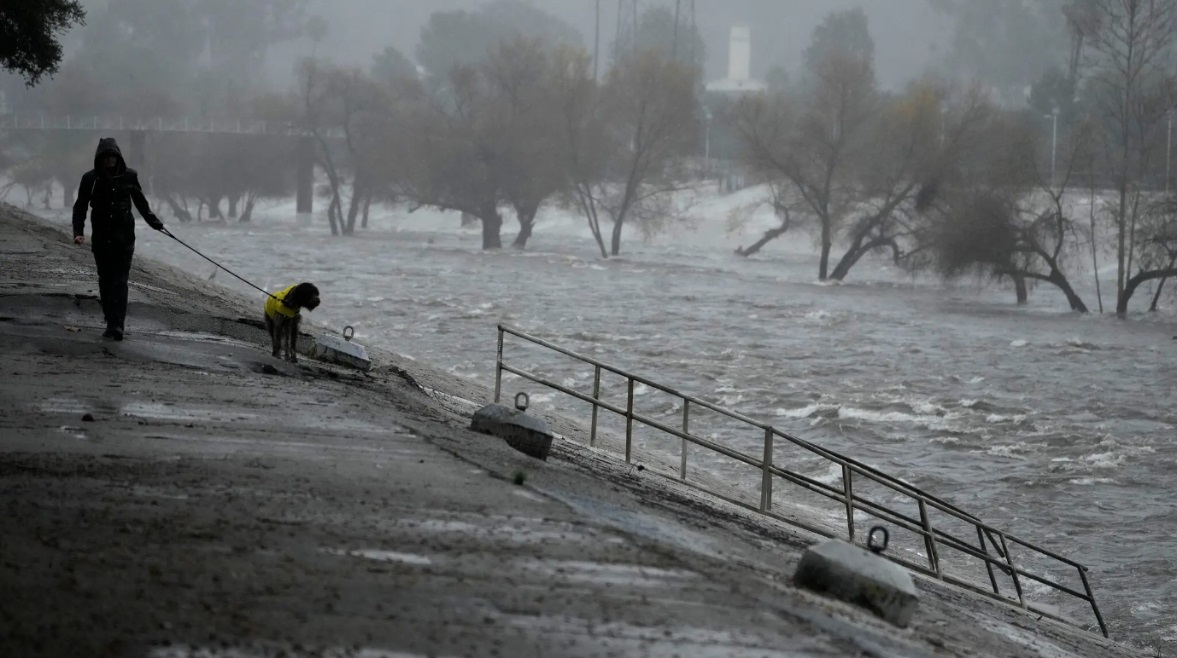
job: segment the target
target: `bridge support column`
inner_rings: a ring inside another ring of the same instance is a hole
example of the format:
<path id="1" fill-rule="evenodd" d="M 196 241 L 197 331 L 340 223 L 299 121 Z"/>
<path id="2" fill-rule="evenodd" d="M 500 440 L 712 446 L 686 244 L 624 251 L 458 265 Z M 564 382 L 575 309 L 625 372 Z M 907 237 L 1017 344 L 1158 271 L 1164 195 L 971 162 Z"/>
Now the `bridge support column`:
<path id="1" fill-rule="evenodd" d="M 311 224 L 311 216 L 313 211 L 315 146 L 313 138 L 309 136 L 304 136 L 299 139 L 296 158 L 296 180 L 297 210 L 299 224 L 307 225 Z"/>
<path id="2" fill-rule="evenodd" d="M 133 130 L 129 132 L 128 151 L 124 153 L 124 159 L 128 161 L 128 166 L 137 169 L 141 174 L 141 183 L 146 187 L 145 192 L 149 195 L 153 195 L 152 176 L 152 170 L 150 166 L 147 149 L 147 130 Z"/>

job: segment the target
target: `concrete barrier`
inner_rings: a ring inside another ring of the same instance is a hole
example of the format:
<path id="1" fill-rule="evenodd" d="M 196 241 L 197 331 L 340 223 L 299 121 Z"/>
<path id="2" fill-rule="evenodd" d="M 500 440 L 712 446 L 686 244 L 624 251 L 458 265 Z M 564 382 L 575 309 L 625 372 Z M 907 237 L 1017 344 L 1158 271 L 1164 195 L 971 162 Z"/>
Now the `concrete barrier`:
<path id="1" fill-rule="evenodd" d="M 797 585 L 866 608 L 896 626 L 905 627 L 909 624 L 919 601 L 910 573 L 898 565 L 859 547 L 839 540 L 831 540 L 806 550 L 793 577 Z"/>
<path id="2" fill-rule="evenodd" d="M 516 398 L 516 410 L 497 404 L 488 405 L 474 413 L 470 429 L 502 438 L 513 448 L 523 453 L 541 460 L 547 460 L 553 436 L 546 423 L 543 419 L 526 414 L 527 402 L 527 394 L 520 393 Z"/>

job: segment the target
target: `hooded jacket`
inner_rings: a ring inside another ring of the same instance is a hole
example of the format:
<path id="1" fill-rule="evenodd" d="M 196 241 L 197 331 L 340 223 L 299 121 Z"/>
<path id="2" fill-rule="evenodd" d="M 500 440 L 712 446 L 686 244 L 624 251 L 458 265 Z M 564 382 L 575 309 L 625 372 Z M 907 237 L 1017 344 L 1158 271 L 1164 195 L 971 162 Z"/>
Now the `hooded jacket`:
<path id="1" fill-rule="evenodd" d="M 133 246 L 135 241 L 134 220 L 131 209 L 132 202 L 146 222 L 153 228 L 162 230 L 163 224 L 151 210 L 140 185 L 136 171 L 127 167 L 115 138 L 101 138 L 97 147 L 94 160 L 94 168 L 83 175 L 73 210 L 73 227 L 75 237 L 84 235 L 87 207 L 91 209 L 92 236 L 91 241 L 94 249 L 112 246 Z M 117 163 L 113 171 L 107 170 L 100 161 L 108 154 L 117 156 Z"/>

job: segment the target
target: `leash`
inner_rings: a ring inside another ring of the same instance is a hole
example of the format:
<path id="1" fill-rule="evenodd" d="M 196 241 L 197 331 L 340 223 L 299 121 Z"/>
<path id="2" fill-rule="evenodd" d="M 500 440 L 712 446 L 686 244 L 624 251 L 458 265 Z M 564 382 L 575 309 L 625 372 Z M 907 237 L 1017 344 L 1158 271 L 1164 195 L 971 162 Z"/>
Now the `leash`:
<path id="1" fill-rule="evenodd" d="M 169 237 L 198 255 L 222 270 L 233 276 L 242 282 L 285 305 L 283 300 L 270 293 L 230 270 L 177 237 L 165 227 L 160 229 L 160 232 Z"/>

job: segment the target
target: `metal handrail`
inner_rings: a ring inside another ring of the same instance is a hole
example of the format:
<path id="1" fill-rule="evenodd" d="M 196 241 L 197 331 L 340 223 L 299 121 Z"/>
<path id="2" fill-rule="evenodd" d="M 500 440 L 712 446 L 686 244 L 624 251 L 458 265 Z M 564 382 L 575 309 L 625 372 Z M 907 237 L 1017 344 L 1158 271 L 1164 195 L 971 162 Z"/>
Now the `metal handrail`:
<path id="1" fill-rule="evenodd" d="M 927 566 L 889 553 L 886 557 L 922 573 L 1006 603 L 1016 602 L 1000 593 L 994 569 L 1012 578 L 1017 606 L 1068 624 L 1073 622 L 1026 601 L 1020 578 L 1027 578 L 1089 603 L 1103 636 L 1110 636 L 1097 604 L 1084 565 L 984 523 L 978 517 L 875 468 L 782 431 L 773 426 L 568 349 L 501 323 L 498 332 L 495 384 L 495 402 L 501 398 L 503 372 L 507 372 L 592 404 L 589 446 L 596 446 L 599 408 L 625 417 L 625 462 L 632 462 L 634 421 L 681 439 L 682 447 L 678 480 L 702 491 L 823 536 L 834 537 L 830 532 L 772 512 L 772 491 L 774 480 L 778 478 L 840 503 L 845 507 L 848 540 L 855 541 L 854 510 L 860 510 L 910 531 L 924 539 Z M 687 481 L 687 446 L 698 446 L 761 470 L 760 502 L 757 507 Z M 589 396 L 521 368 L 503 363 L 504 336 L 511 335 L 594 367 L 593 394 Z M 690 406 L 698 406 L 764 431 L 763 455 L 750 455 L 689 433 Z M 842 487 L 825 484 L 773 463 L 773 452 L 778 438 L 842 467 Z M 681 430 L 635 412 L 633 403 L 635 382 L 683 400 Z M 1077 570 L 1085 591 L 1079 591 L 1018 567 L 1007 545 L 1017 545 Z M 984 562 L 992 592 L 973 583 L 944 573 L 939 556 L 939 547 L 948 548 Z M 919 519 L 853 493 L 855 477 L 872 481 L 917 502 Z M 973 526 L 979 546 L 933 526 L 928 507 Z M 623 408 L 600 399 L 601 372 L 608 372 L 627 379 L 627 402 Z"/>
<path id="2" fill-rule="evenodd" d="M 41 113 L 9 114 L 0 114 L 0 130 L 128 131 L 170 132 L 301 137 L 312 136 L 312 132 L 305 127 L 293 122 L 234 118 L 192 117 L 166 118 L 159 117 L 146 119 L 118 116 L 74 115 L 58 116 Z M 319 131 L 329 138 L 342 137 L 342 131 L 336 127 Z"/>

